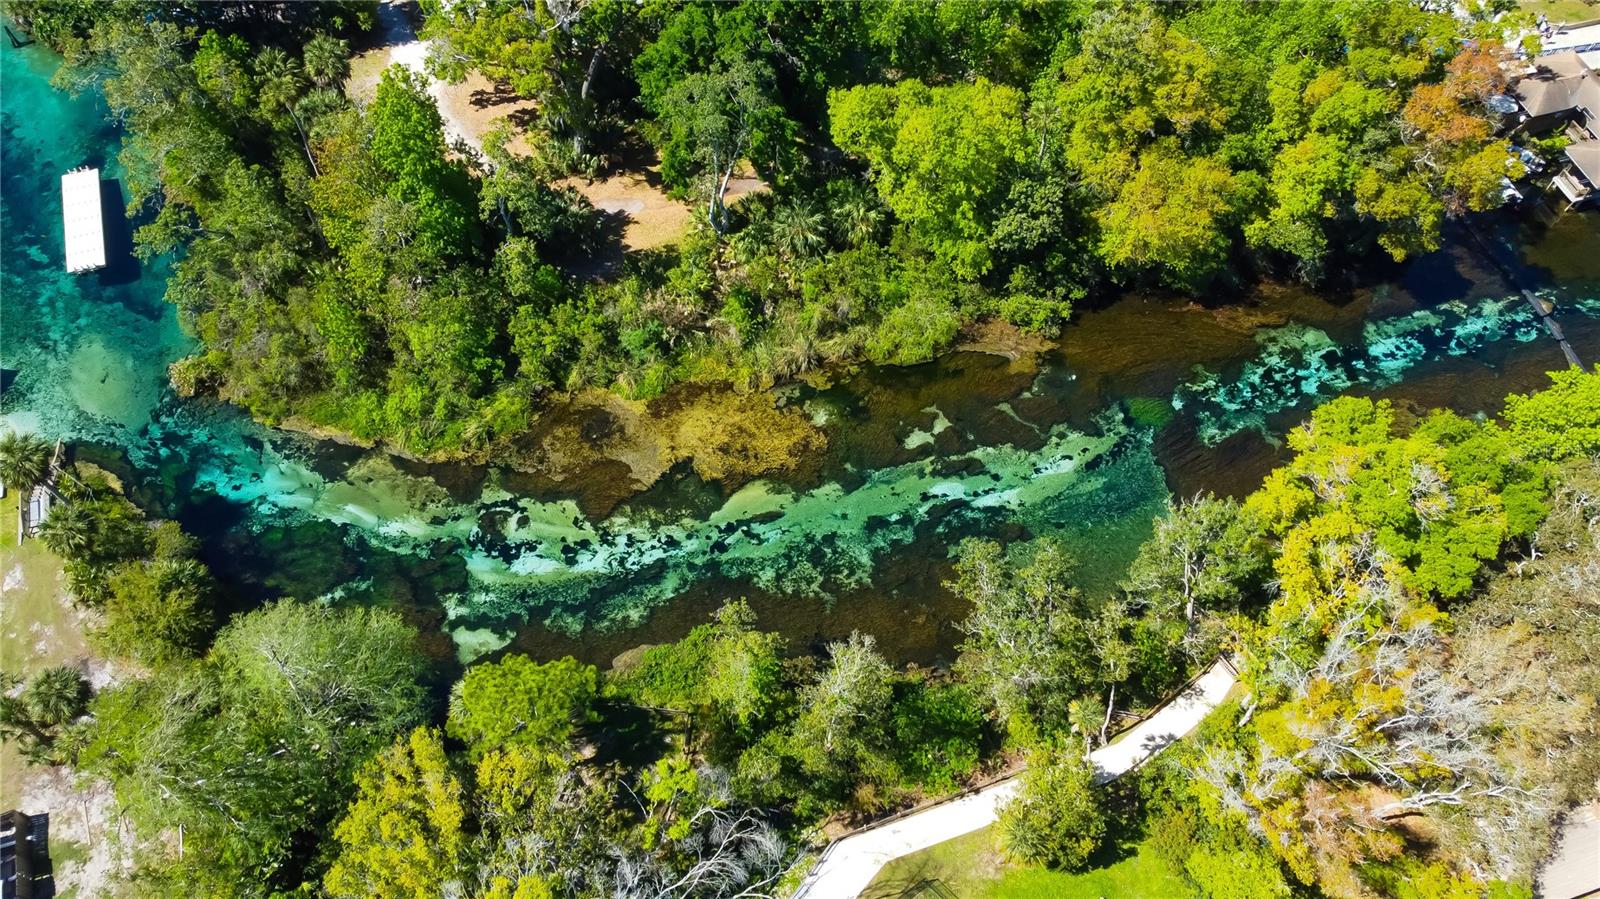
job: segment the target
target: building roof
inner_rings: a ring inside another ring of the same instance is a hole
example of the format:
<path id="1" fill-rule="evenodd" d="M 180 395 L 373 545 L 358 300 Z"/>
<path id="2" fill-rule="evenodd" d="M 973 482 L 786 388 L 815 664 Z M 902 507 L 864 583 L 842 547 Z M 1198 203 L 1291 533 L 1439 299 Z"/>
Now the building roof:
<path id="1" fill-rule="evenodd" d="M 1565 147 L 1565 152 L 1576 168 L 1580 170 L 1591 185 L 1600 186 L 1600 140 L 1583 140 Z"/>
<path id="2" fill-rule="evenodd" d="M 1538 117 L 1583 108 L 1594 114 L 1600 114 L 1600 78 L 1576 52 L 1567 51 L 1538 57 L 1534 62 L 1534 70 L 1517 81 L 1512 90 L 1529 116 Z"/>
<path id="3" fill-rule="evenodd" d="M 1581 75 L 1590 68 L 1580 55 L 1573 51 L 1564 51 L 1546 54 L 1539 57 L 1535 63 L 1536 68 L 1546 69 L 1558 77 L 1577 76 Z"/>
<path id="4" fill-rule="evenodd" d="M 73 273 L 93 270 L 104 267 L 106 262 L 99 169 L 81 168 L 64 174 L 61 179 L 66 270 Z"/>

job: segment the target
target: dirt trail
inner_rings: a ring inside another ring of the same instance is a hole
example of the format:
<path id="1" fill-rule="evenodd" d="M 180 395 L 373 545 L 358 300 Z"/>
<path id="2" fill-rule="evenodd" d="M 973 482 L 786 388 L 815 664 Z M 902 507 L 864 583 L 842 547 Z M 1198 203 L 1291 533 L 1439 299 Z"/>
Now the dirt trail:
<path id="1" fill-rule="evenodd" d="M 460 84 L 451 84 L 429 76 L 425 67 L 431 43 L 418 38 L 420 11 L 411 0 L 387 0 L 379 5 L 375 45 L 357 54 L 351 61 L 351 74 L 345 85 L 346 93 L 359 101 L 370 102 L 384 68 L 397 63 L 422 75 L 439 109 L 447 143 L 461 142 L 481 153 L 484 135 L 499 122 L 508 120 L 519 134 L 508 146 L 512 152 L 530 153 L 525 135 L 536 114 L 536 104 L 473 70 Z M 668 196 L 662 186 L 655 154 L 643 152 L 612 175 L 592 181 L 574 177 L 561 183 L 573 186 L 601 210 L 625 219 L 622 246 L 629 251 L 657 249 L 679 241 L 688 229 L 698 210 Z M 765 183 L 748 172 L 729 183 L 728 201 L 767 189 Z"/>
<path id="2" fill-rule="evenodd" d="M 423 76 L 443 118 L 446 142 L 453 145 L 459 141 L 481 152 L 483 136 L 500 121 L 506 119 L 524 127 L 534 115 L 535 105 L 531 100 L 517 96 L 505 86 L 495 84 L 474 70 L 460 84 L 451 84 L 432 77 L 425 70 L 431 42 L 419 39 L 417 33 L 421 14 L 415 3 L 388 0 L 378 6 L 377 45 L 356 55 L 351 62 L 351 73 L 345 84 L 346 93 L 360 101 L 371 101 L 383 69 L 398 63 Z"/>

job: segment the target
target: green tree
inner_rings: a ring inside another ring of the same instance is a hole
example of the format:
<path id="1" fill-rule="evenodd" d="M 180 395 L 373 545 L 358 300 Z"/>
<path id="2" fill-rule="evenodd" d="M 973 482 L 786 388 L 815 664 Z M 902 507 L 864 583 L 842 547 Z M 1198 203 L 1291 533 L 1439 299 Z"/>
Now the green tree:
<path id="1" fill-rule="evenodd" d="M 204 894 L 220 891 L 260 896 L 321 877 L 321 864 L 312 856 L 317 840 L 348 800 L 358 766 L 399 734 L 419 724 L 423 716 L 422 661 L 415 647 L 416 633 L 393 613 L 374 609 L 339 609 L 284 600 L 236 618 L 220 632 L 209 655 L 201 663 L 165 665 L 152 676 L 103 691 L 95 699 L 88 743 L 80 756 L 81 769 L 110 780 L 140 840 L 158 840 L 178 824 L 186 831 L 181 861 L 153 848 L 142 854 L 171 893 Z"/>
<path id="2" fill-rule="evenodd" d="M 0 672 L 0 738 L 13 743 L 21 756 L 31 764 L 67 764 L 72 762 L 71 748 L 62 739 L 87 710 L 91 692 L 89 682 L 77 668 L 70 666 L 54 666 L 40 670 L 17 691 L 15 687 L 21 681 L 13 675 Z"/>
<path id="3" fill-rule="evenodd" d="M 1025 128 L 1024 95 L 1016 89 L 979 79 L 975 84 L 932 88 L 912 80 L 892 86 L 867 85 L 831 92 L 828 107 L 833 139 L 841 148 L 868 161 L 879 194 L 900 219 L 910 224 L 961 277 L 973 279 L 987 272 L 992 264 L 987 238 L 1010 181 L 1032 146 Z"/>
<path id="4" fill-rule="evenodd" d="M 1270 856 L 1246 850 L 1225 850 L 1202 847 L 1194 850 L 1184 863 L 1184 871 L 1192 881 L 1198 885 L 1206 899 L 1288 899 L 1294 894 L 1278 866 Z"/>
<path id="5" fill-rule="evenodd" d="M 747 157 L 762 161 L 788 158 L 794 127 L 772 96 L 772 72 L 762 63 L 745 61 L 711 72 L 693 74 L 682 79 L 662 98 L 659 115 L 667 138 L 663 153 L 663 178 L 680 189 L 697 183 L 696 193 L 705 198 L 708 222 L 719 235 L 727 231 L 728 219 L 725 196 L 735 170 Z"/>
<path id="6" fill-rule="evenodd" d="M 209 31 L 202 35 L 192 60 L 193 69 L 197 83 L 218 105 L 236 115 L 246 115 L 255 101 L 257 87 L 256 76 L 252 70 L 249 44 L 238 34 L 224 35 L 215 31 Z"/>
<path id="7" fill-rule="evenodd" d="M 420 76 L 396 64 L 383 71 L 369 114 L 371 126 L 371 158 L 386 180 L 387 196 L 414 209 L 418 224 L 417 240 L 422 251 L 433 257 L 458 255 L 466 249 L 469 226 L 467 207 L 462 200 L 465 179 L 459 169 L 447 161 L 442 119 Z"/>
<path id="8" fill-rule="evenodd" d="M 549 751 L 565 748 L 577 729 L 588 721 L 599 687 L 597 669 L 568 657 L 540 665 L 523 655 L 510 655 L 497 662 L 476 665 L 452 689 L 448 730 L 451 735 L 468 743 L 475 756 L 493 748 L 512 745 L 528 745 Z"/>
<path id="9" fill-rule="evenodd" d="M 1233 174 L 1223 165 L 1209 158 L 1187 156 L 1170 143 L 1159 143 L 1143 152 L 1133 176 L 1118 188 L 1114 199 L 1097 213 L 1101 233 L 1100 254 L 1109 265 L 1135 272 L 1153 272 L 1167 285 L 1192 290 L 1202 289 L 1225 268 L 1230 241 L 1230 219 L 1238 203 L 1238 189 Z"/>
<path id="10" fill-rule="evenodd" d="M 1257 527 L 1244 513 L 1238 502 L 1207 495 L 1176 503 L 1169 501 L 1166 515 L 1156 519 L 1154 535 L 1141 546 L 1122 586 L 1135 604 L 1166 620 L 1181 620 L 1187 630 L 1201 614 L 1234 611 L 1259 587 L 1268 563 Z"/>
<path id="11" fill-rule="evenodd" d="M 300 62 L 278 47 L 267 47 L 258 54 L 254 65 L 258 84 L 258 99 L 266 119 L 272 122 L 286 117 L 294 126 L 307 159 L 316 175 L 316 162 L 305 127 L 297 111 L 297 104 L 307 88 L 305 73 Z"/>
<path id="12" fill-rule="evenodd" d="M 773 216 L 772 231 L 776 247 L 780 254 L 792 261 L 801 261 L 817 255 L 825 249 L 827 244 L 826 222 L 822 213 L 805 201 L 793 201 L 779 208 Z"/>
<path id="13" fill-rule="evenodd" d="M 214 585 L 208 571 L 198 561 L 165 559 L 148 562 L 135 562 L 122 567 L 109 578 L 110 595 L 104 606 L 105 620 L 93 634 L 105 651 L 155 666 L 195 656 L 203 647 L 212 630 Z"/>
<path id="14" fill-rule="evenodd" d="M 1503 417 L 1509 425 L 1514 440 L 1529 452 L 1540 457 L 1554 459 L 1579 458 L 1600 453 L 1600 365 L 1588 373 L 1574 367 L 1550 373 L 1551 387 L 1530 395 L 1513 394 L 1507 397 Z"/>
<path id="15" fill-rule="evenodd" d="M 889 722 L 887 715 L 893 696 L 890 666 L 876 650 L 874 637 L 854 632 L 848 640 L 828 644 L 829 666 L 800 695 L 800 712 L 788 736 L 788 750 L 798 762 L 804 777 L 813 779 L 804 789 L 812 798 L 837 797 L 860 784 L 891 784 L 900 780 L 888 750 Z"/>
<path id="16" fill-rule="evenodd" d="M 1060 544 L 1044 539 L 1027 548 L 1021 560 L 1008 559 L 999 543 L 969 539 L 960 547 L 953 590 L 973 604 L 972 611 L 961 626 L 966 636 L 957 668 L 983 696 L 1017 737 L 1035 738 L 1066 726 L 1069 701 L 1091 684 L 1084 599 L 1070 581 L 1074 564 Z"/>
<path id="17" fill-rule="evenodd" d="M 715 626 L 717 633 L 707 657 L 703 694 L 719 717 L 743 729 L 749 729 L 765 719 L 784 696 L 783 639 L 777 634 L 754 630 L 755 615 L 742 599 L 723 607 L 717 614 Z"/>
<path id="18" fill-rule="evenodd" d="M 647 649 L 637 665 L 608 679 L 608 688 L 641 704 L 678 710 L 702 716 L 706 734 L 715 742 L 728 738 L 742 739 L 751 735 L 791 698 L 784 665 L 785 642 L 780 635 L 755 629 L 755 614 L 744 600 L 731 601 L 716 612 L 711 623 L 697 626 L 683 640 Z"/>
<path id="19" fill-rule="evenodd" d="M 24 495 L 44 479 L 49 465 L 50 447 L 48 443 L 34 435 L 9 430 L 0 435 L 0 481 L 10 490 Z"/>
<path id="20" fill-rule="evenodd" d="M 339 849 L 323 881 L 328 894 L 334 897 L 380 897 L 384 899 L 437 896 L 460 877 L 467 846 L 467 807 L 464 787 L 452 769 L 438 730 L 419 727 L 373 757 L 356 776 L 356 797 L 332 832 Z"/>
<path id="21" fill-rule="evenodd" d="M 52 509 L 51 514 L 40 524 L 39 537 L 51 551 L 64 559 L 77 559 L 89 555 L 93 549 L 96 526 L 94 508 L 87 503 L 68 503 Z"/>
<path id="22" fill-rule="evenodd" d="M 318 87 L 333 88 L 341 84 L 349 74 L 349 42 L 320 32 L 307 42 L 303 50 L 303 70 Z"/>
<path id="23" fill-rule="evenodd" d="M 875 638 L 854 631 L 848 640 L 829 644 L 830 667 L 805 691 L 803 698 L 804 710 L 797 726 L 798 739 L 817 747 L 825 755 L 845 755 L 854 746 L 864 741 L 867 733 L 882 726 L 881 712 L 888 707 L 892 692 L 889 665 L 875 649 Z"/>
<path id="24" fill-rule="evenodd" d="M 499 218 L 508 236 L 529 238 L 547 253 L 572 255 L 593 250 L 599 226 L 599 214 L 586 198 L 574 188 L 556 189 L 550 186 L 548 169 L 534 160 L 511 153 L 505 149 L 503 141 L 485 140 L 485 152 L 492 167 L 482 182 L 480 208 L 485 219 Z"/>
<path id="25" fill-rule="evenodd" d="M 961 683 L 938 684 L 917 682 L 907 686 L 895 700 L 892 711 L 893 725 L 893 745 L 898 765 L 907 781 L 933 793 L 951 792 L 977 769 L 985 722 L 982 704 L 970 688 Z"/>
<path id="26" fill-rule="evenodd" d="M 999 825 L 1005 851 L 1019 861 L 1070 871 L 1083 870 L 1106 836 L 1107 822 L 1094 781 L 1095 767 L 1081 753 L 1058 748 L 1041 748 L 1030 753 L 1016 796 L 1000 810 Z"/>
<path id="27" fill-rule="evenodd" d="M 1518 532 L 1527 532 L 1541 514 L 1534 497 L 1542 490 L 1540 472 L 1519 462 L 1497 423 L 1473 423 L 1447 412 L 1435 412 L 1406 436 L 1396 436 L 1395 414 L 1388 402 L 1344 396 L 1314 410 L 1309 424 L 1288 435 L 1295 459 L 1272 473 L 1245 506 L 1284 540 L 1275 565 L 1284 595 L 1311 598 L 1327 589 L 1324 543 L 1370 532 L 1372 542 L 1401 564 L 1408 586 L 1447 598 L 1465 595 L 1486 560 L 1496 557 L 1515 520 Z M 1513 498 L 1514 519 L 1507 511 L 1507 495 Z"/>

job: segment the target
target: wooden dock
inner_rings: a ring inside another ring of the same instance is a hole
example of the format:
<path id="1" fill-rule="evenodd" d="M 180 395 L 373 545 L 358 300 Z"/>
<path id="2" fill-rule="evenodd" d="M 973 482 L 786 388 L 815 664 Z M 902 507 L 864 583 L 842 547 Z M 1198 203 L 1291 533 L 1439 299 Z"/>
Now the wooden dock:
<path id="1" fill-rule="evenodd" d="M 102 212 L 100 174 L 98 169 L 83 167 L 64 174 L 61 178 L 65 256 L 66 270 L 70 273 L 86 272 L 104 268 L 106 264 L 105 233 Z"/>
<path id="2" fill-rule="evenodd" d="M 1566 337 L 1559 323 L 1553 316 L 1555 309 L 1554 305 L 1540 298 L 1529 289 L 1522 285 L 1515 269 L 1495 253 L 1489 242 L 1479 231 L 1470 220 L 1463 220 L 1464 230 L 1471 238 L 1486 259 L 1500 271 L 1508 286 L 1519 291 L 1535 312 L 1537 318 L 1560 347 L 1569 365 L 1583 369 L 1583 363 Z"/>
<path id="3" fill-rule="evenodd" d="M 1521 293 L 1534 310 L 1550 335 L 1556 340 L 1571 367 L 1584 368 L 1583 363 L 1566 337 L 1559 323 L 1553 317 L 1554 306 L 1538 297 L 1530 290 L 1523 288 Z"/>

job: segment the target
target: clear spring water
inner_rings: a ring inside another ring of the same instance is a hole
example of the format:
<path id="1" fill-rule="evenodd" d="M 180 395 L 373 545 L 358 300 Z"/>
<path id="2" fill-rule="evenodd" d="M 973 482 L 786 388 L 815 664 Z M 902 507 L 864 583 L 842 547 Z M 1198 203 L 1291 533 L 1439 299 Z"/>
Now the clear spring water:
<path id="1" fill-rule="evenodd" d="M 193 347 L 162 298 L 168 260 L 138 266 L 129 255 L 126 231 L 113 235 L 117 261 L 106 273 L 68 277 L 61 268 L 59 174 L 81 164 L 103 167 L 111 221 L 120 223 L 116 132 L 97 96 L 70 99 L 47 85 L 53 59 L 43 49 L 0 49 L 3 125 L 0 357 L 7 381 L 3 410 L 7 424 L 79 442 L 93 458 L 113 460 L 145 504 L 182 519 L 206 541 L 208 560 L 247 602 L 273 595 L 399 604 L 451 635 L 450 651 L 465 662 L 536 631 L 568 641 L 531 646 L 592 647 L 596 657 L 647 637 L 675 636 L 692 623 L 664 612 L 687 597 L 758 595 L 767 609 L 802 609 L 786 625 L 801 636 L 853 626 L 875 629 L 893 653 L 916 658 L 950 646 L 953 603 L 936 595 L 952 548 L 965 535 L 1057 534 L 1077 548 L 1089 587 L 1108 589 L 1163 507 L 1171 483 L 1208 467 L 1223 486 L 1239 455 L 1271 459 L 1270 435 L 1316 400 L 1349 389 L 1388 390 L 1441 377 L 1476 379 L 1476 394 L 1448 388 L 1449 401 L 1468 411 L 1487 406 L 1559 358 L 1538 332 L 1525 304 L 1474 278 L 1443 303 L 1368 297 L 1358 312 L 1313 304 L 1310 320 L 1223 331 L 1208 343 L 1192 327 L 1207 314 L 1168 303 L 1139 319 L 1126 302 L 1107 315 L 1090 314 L 1043 369 L 997 394 L 977 389 L 975 379 L 1014 369 L 993 358 L 965 354 L 914 370 L 871 370 L 805 400 L 833 438 L 826 478 L 814 483 L 755 482 L 727 495 L 713 485 L 688 485 L 698 503 L 640 500 L 591 519 L 572 498 L 518 494 L 493 470 L 479 472 L 467 490 L 449 490 L 415 466 L 262 428 L 229 407 L 177 400 L 166 387 L 165 366 Z M 1547 278 L 1582 352 L 1594 357 L 1600 305 L 1580 287 Z M 882 434 L 881 446 L 863 449 L 852 433 L 863 428 Z M 835 599 L 865 596 L 824 626 Z M 1175 461 L 1170 447 L 1188 441 L 1201 447 Z M 865 422 L 837 412 L 852 405 Z"/>

